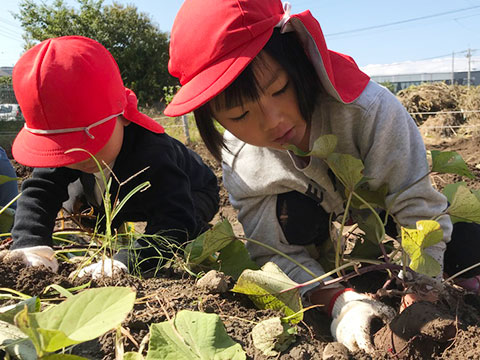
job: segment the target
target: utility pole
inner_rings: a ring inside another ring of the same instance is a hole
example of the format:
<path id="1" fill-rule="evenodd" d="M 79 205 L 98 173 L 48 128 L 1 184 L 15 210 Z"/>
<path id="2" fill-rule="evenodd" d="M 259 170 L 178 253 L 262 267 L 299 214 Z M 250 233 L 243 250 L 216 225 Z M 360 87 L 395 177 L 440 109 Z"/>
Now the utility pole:
<path id="1" fill-rule="evenodd" d="M 466 58 L 467 56 L 468 60 L 468 64 L 467 81 L 467 88 L 470 88 L 471 78 L 471 49 L 469 48 L 467 52 Z"/>
<path id="2" fill-rule="evenodd" d="M 452 63 L 451 78 L 451 84 L 453 87 L 454 83 L 454 56 L 455 52 L 452 52 Z"/>

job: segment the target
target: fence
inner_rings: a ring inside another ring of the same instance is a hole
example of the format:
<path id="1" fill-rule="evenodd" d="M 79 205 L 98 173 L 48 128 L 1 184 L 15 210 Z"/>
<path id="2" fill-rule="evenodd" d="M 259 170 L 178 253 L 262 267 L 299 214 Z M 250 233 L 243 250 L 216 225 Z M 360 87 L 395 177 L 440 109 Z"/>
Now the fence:
<path id="1" fill-rule="evenodd" d="M 145 109 L 145 113 L 161 124 L 165 129 L 167 133 L 185 143 L 195 142 L 201 140 L 192 115 L 186 115 L 176 118 L 172 118 L 164 116 L 158 116 L 158 112 L 156 113 Z M 18 118 L 14 121 L 3 121 L 0 117 L 0 146 L 5 149 L 8 155 L 11 156 L 11 146 L 15 137 L 24 124 L 23 115 L 20 114 L 20 118 Z M 17 104 L 12 86 L 7 84 L 0 84 L 0 104 Z M 432 115 L 443 114 L 462 113 L 466 115 L 469 113 L 479 113 L 480 110 L 461 110 L 457 111 L 421 112 L 413 113 L 409 115 Z M 438 128 L 474 128 L 480 127 L 480 125 L 470 125 L 465 124 L 457 126 L 428 126 L 429 129 Z"/>
<path id="2" fill-rule="evenodd" d="M 23 116 L 20 112 L 17 116 L 17 114 L 3 113 L 2 114 L 1 109 L 10 110 L 14 109 L 16 113 L 17 106 L 5 106 L 5 104 L 17 104 L 12 85 L 8 84 L 0 84 L 0 146 L 5 149 L 9 157 L 11 157 L 11 146 L 15 137 L 20 129 L 22 128 L 24 122 L 23 120 Z"/>

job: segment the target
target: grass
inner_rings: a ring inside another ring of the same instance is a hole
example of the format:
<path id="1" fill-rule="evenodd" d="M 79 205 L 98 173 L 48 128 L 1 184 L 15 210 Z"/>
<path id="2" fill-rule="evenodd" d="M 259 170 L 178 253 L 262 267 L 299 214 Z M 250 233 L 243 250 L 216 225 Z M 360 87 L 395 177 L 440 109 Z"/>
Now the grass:
<path id="1" fill-rule="evenodd" d="M 196 125 L 194 117 L 192 113 L 187 114 L 187 120 L 189 136 L 189 141 L 187 141 L 186 133 L 182 116 L 173 118 L 165 116 L 160 112 L 156 110 L 152 109 L 140 109 L 143 113 L 151 117 L 159 123 L 165 128 L 165 132 L 169 135 L 175 138 L 186 145 L 187 142 L 194 143 L 202 142 L 200 134 Z M 221 125 L 216 122 L 215 121 L 215 125 L 219 132 L 223 134 L 225 130 Z"/>

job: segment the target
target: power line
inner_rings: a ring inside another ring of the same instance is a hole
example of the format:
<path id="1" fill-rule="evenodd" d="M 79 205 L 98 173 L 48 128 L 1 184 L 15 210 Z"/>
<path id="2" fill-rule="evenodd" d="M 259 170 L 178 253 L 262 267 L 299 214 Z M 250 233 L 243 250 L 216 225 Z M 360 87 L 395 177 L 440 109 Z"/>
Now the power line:
<path id="1" fill-rule="evenodd" d="M 8 39 L 18 41 L 23 41 L 23 40 L 18 34 L 14 34 L 10 32 L 6 32 L 5 29 L 0 29 L 0 36 L 2 36 Z"/>
<path id="2" fill-rule="evenodd" d="M 467 54 L 469 50 L 467 49 L 468 50 L 457 51 L 452 53 L 452 52 L 447 54 L 441 55 L 426 58 L 411 60 L 409 61 L 413 62 L 418 62 L 430 60 L 439 59 L 450 57 L 452 57 L 452 55 Z M 397 66 L 403 62 L 393 62 L 395 63 L 385 64 L 371 64 L 371 66 L 375 65 L 378 67 L 386 67 Z M 471 52 L 474 52 L 480 50 L 478 49 L 470 49 Z M 474 62 L 478 62 L 479 60 L 475 58 L 470 61 Z"/>
<path id="3" fill-rule="evenodd" d="M 13 34 L 18 35 L 19 31 L 19 30 L 23 30 L 21 29 L 13 29 L 5 27 L 2 26 L 0 29 L 1 30 L 5 32 L 9 32 Z M 1 25 L 2 21 L 0 18 L 0 23 Z"/>
<path id="4" fill-rule="evenodd" d="M 451 14 L 460 12 L 477 8 L 480 8 L 480 4 L 479 6 L 474 6 L 466 8 L 460 9 L 429 15 L 408 19 L 385 24 L 377 25 L 361 28 L 334 33 L 324 35 L 327 36 L 325 37 L 342 35 L 352 33 L 377 29 L 395 25 L 407 23 L 426 19 Z"/>

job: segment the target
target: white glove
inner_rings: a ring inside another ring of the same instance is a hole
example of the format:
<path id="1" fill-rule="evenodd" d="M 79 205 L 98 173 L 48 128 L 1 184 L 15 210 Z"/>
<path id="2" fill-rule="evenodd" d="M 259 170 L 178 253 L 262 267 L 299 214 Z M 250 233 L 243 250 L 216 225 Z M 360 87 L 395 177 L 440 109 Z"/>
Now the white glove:
<path id="1" fill-rule="evenodd" d="M 47 246 L 34 246 L 32 247 L 22 248 L 11 250 L 5 250 L 1 252 L 0 257 L 4 262 L 13 261 L 17 260 L 22 262 L 28 266 L 44 266 L 56 273 L 58 269 L 58 263 L 55 257 L 55 252 L 51 247 Z"/>
<path id="2" fill-rule="evenodd" d="M 354 292 L 353 289 L 344 289 L 335 295 L 332 301 L 334 302 L 331 312 L 332 317 L 331 330 L 332 336 L 339 342 L 345 345 L 351 351 L 355 351 L 361 349 L 371 354 L 375 350 L 371 338 L 371 323 L 373 319 L 379 318 L 385 323 L 390 321 L 395 315 L 394 309 L 366 295 Z"/>
<path id="3" fill-rule="evenodd" d="M 129 272 L 125 264 L 117 260 L 107 258 L 105 259 L 81 268 L 78 272 L 78 277 L 90 276 L 94 279 L 100 278 L 104 276 L 111 277 L 116 274 L 127 273 Z M 70 275 L 72 276 L 77 273 L 77 270 Z"/>

